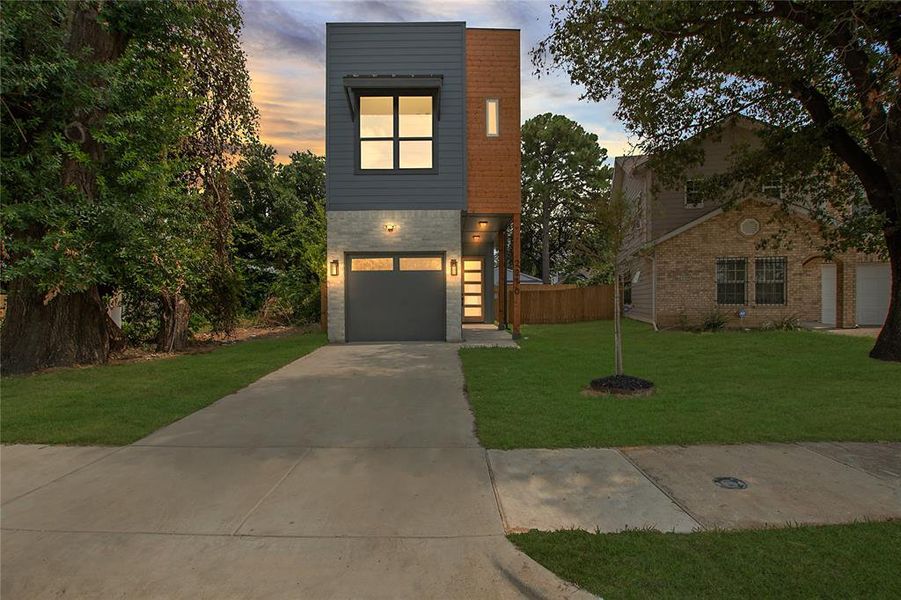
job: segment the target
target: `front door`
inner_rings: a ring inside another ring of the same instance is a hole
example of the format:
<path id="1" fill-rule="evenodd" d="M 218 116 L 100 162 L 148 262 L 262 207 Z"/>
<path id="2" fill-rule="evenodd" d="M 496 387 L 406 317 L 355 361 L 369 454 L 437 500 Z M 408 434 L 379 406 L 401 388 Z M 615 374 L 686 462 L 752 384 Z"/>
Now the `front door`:
<path id="1" fill-rule="evenodd" d="M 463 322 L 485 322 L 484 307 L 484 292 L 485 286 L 484 257 L 463 257 Z"/>

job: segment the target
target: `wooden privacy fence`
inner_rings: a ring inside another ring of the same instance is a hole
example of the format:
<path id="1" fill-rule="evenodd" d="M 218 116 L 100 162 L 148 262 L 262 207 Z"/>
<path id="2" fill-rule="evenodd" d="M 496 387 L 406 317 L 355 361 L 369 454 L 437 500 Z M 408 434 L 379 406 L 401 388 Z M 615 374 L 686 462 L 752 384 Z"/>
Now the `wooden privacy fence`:
<path id="1" fill-rule="evenodd" d="M 521 322 L 525 324 L 544 324 L 613 319 L 614 306 L 612 285 L 583 286 L 567 285 L 521 285 Z M 512 286 L 508 286 L 508 310 L 512 309 L 513 295 Z M 496 302 L 496 316 L 499 308 Z"/>

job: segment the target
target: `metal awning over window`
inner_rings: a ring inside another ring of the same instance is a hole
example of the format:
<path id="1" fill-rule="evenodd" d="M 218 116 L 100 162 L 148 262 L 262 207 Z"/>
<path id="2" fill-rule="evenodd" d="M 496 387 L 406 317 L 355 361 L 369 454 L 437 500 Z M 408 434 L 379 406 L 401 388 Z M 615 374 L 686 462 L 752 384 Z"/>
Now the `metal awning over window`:
<path id="1" fill-rule="evenodd" d="M 440 106 L 441 90 L 443 82 L 443 75 L 438 74 L 420 75 L 404 75 L 392 74 L 390 75 L 348 75 L 343 78 L 344 88 L 352 119 L 356 121 L 359 92 L 377 90 L 401 90 L 432 91 L 435 95 L 436 118 L 440 120 L 441 113 Z"/>

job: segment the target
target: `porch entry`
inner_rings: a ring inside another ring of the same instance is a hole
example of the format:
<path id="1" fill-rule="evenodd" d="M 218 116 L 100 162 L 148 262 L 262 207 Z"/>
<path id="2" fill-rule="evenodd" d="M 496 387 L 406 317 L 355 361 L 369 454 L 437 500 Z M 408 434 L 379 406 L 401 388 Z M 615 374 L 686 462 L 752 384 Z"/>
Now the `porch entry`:
<path id="1" fill-rule="evenodd" d="M 463 257 L 463 322 L 485 322 L 484 305 L 485 275 L 484 270 L 484 257 Z"/>

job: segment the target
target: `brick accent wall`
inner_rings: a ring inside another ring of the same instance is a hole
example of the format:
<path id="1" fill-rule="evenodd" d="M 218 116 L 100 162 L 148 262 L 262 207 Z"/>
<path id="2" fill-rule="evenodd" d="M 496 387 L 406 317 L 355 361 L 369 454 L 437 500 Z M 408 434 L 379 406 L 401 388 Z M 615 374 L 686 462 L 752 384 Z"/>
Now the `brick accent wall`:
<path id="1" fill-rule="evenodd" d="M 767 322 L 793 317 L 803 321 L 819 321 L 821 317 L 821 266 L 824 260 L 818 251 L 816 225 L 798 216 L 799 231 L 790 233 L 780 248 L 758 250 L 757 243 L 778 231 L 779 225 L 770 221 L 778 209 L 764 204 L 748 203 L 738 209 L 725 212 L 656 246 L 653 256 L 656 261 L 656 320 L 659 327 L 675 327 L 686 323 L 691 326 L 700 325 L 706 315 L 717 309 L 730 317 L 729 327 L 758 327 Z M 782 305 L 756 305 L 755 300 L 755 257 L 784 256 L 787 260 L 786 304 Z M 739 305 L 716 306 L 715 260 L 722 257 L 747 257 L 747 304 Z M 866 257 L 849 254 L 836 257 L 837 275 L 839 327 L 855 326 L 855 264 Z M 760 232 L 753 236 L 744 236 L 739 230 L 739 225 L 745 218 L 756 218 L 761 224 Z M 737 315 L 740 309 L 746 310 L 746 317 L 740 320 Z"/>
<path id="2" fill-rule="evenodd" d="M 450 277 L 449 266 L 451 259 L 461 260 L 460 210 L 377 210 L 373 211 L 327 211 L 327 263 L 337 259 L 339 263 L 339 276 L 327 275 L 328 287 L 328 337 L 331 342 L 346 342 L 345 317 L 345 291 L 344 286 L 346 274 L 345 252 L 402 252 L 433 251 L 446 253 L 447 272 L 446 299 L 446 341 L 462 341 L 461 269 L 456 277 Z M 395 231 L 389 234 L 385 229 L 385 223 L 395 223 Z"/>
<path id="3" fill-rule="evenodd" d="M 497 214 L 508 214 L 520 211 L 520 34 L 518 30 L 466 29 L 466 59 L 467 77 L 466 84 L 467 142 L 467 210 L 472 213 Z M 499 99 L 499 137 L 486 136 L 486 114 L 485 101 L 489 98 Z"/>

